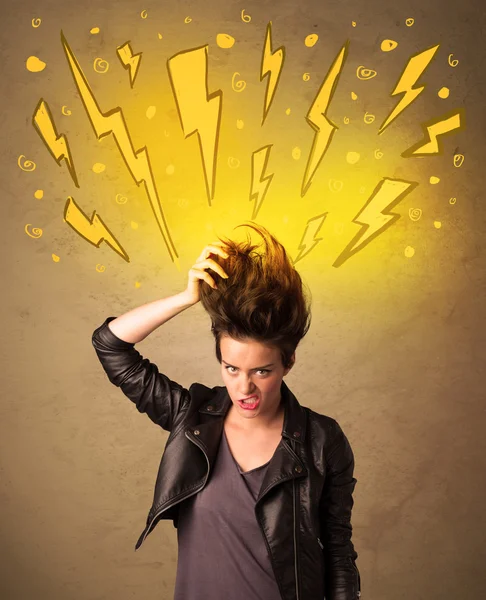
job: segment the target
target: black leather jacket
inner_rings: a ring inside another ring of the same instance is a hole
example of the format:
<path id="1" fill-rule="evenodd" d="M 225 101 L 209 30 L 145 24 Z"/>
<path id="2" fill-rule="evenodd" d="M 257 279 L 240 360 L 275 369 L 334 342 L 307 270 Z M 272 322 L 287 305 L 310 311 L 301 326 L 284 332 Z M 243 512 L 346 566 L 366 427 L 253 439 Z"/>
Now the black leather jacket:
<path id="1" fill-rule="evenodd" d="M 286 408 L 281 440 L 268 466 L 255 507 L 255 515 L 262 531 L 282 600 L 357 600 L 360 596 L 360 575 L 355 563 L 358 555 L 352 544 L 351 512 L 353 505 L 352 495 L 357 480 L 353 477 L 354 457 L 349 443 L 339 424 L 333 419 L 300 405 L 283 380 L 281 391 Z M 130 400 L 157 425 L 170 432 L 161 461 L 156 482 L 153 503 L 148 515 L 145 528 L 135 546 L 136 551 L 161 519 L 171 519 L 177 528 L 179 503 L 202 490 L 207 481 L 216 457 L 223 430 L 224 418 L 232 403 L 225 387 L 209 388 L 199 383 L 192 384 L 188 390 L 159 372 L 158 367 L 141 356 L 132 343 L 121 340 L 106 325 L 117 317 L 110 317 L 93 333 L 92 343 L 110 381 L 121 389 Z"/>

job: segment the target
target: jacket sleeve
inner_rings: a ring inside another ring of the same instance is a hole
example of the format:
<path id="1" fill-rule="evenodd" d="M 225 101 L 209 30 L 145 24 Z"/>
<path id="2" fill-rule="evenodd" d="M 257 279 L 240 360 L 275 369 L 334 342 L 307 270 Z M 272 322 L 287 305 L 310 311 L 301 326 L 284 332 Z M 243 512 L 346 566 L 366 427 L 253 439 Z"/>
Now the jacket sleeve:
<path id="1" fill-rule="evenodd" d="M 352 496 L 357 480 L 353 477 L 354 465 L 354 457 L 350 444 L 338 423 L 334 421 L 337 431 L 326 452 L 326 477 L 320 503 L 320 525 L 326 569 L 326 600 L 358 600 L 361 595 L 361 588 L 360 575 L 355 562 L 358 555 L 351 540 L 352 535 L 351 514 L 354 502 Z"/>
<path id="2" fill-rule="evenodd" d="M 92 333 L 92 344 L 110 382 L 121 389 L 126 396 L 133 402 L 140 413 L 146 413 L 151 420 L 165 430 L 171 431 L 175 420 L 180 411 L 188 407 L 191 392 L 159 372 L 157 366 L 144 357 L 134 348 L 135 344 L 120 339 L 108 328 L 108 323 L 117 317 L 109 317 Z"/>

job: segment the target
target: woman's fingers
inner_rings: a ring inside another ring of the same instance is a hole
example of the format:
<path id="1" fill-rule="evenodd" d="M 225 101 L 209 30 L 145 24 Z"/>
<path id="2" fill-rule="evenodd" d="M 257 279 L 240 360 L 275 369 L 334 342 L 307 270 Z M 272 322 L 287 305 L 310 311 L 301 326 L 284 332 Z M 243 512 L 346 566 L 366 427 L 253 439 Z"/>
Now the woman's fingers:
<path id="1" fill-rule="evenodd" d="M 228 276 L 221 266 L 212 259 L 206 259 L 200 261 L 195 264 L 195 267 L 202 270 L 208 268 L 212 269 L 212 270 L 217 272 L 220 276 L 226 279 Z"/>
<path id="2" fill-rule="evenodd" d="M 205 271 L 195 267 L 194 267 L 189 270 L 189 275 L 194 275 L 196 279 L 198 279 L 206 281 L 211 287 L 216 288 L 216 284 L 214 280 L 209 273 Z"/>
<path id="3" fill-rule="evenodd" d="M 198 258 L 196 262 L 203 260 L 209 257 L 211 253 L 214 254 L 218 254 L 224 258 L 226 258 L 230 255 L 224 249 L 224 243 L 217 243 L 219 244 L 213 243 L 215 244 L 210 244 L 205 247 Z"/>

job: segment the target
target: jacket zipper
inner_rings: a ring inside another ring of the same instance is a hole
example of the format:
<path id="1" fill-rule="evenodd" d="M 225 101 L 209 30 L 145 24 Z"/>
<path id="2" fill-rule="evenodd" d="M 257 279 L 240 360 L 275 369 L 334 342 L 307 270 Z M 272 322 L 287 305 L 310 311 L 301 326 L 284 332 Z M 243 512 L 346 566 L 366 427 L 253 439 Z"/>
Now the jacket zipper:
<path id="1" fill-rule="evenodd" d="M 299 586 L 297 560 L 297 553 L 296 530 L 296 492 L 295 494 L 296 481 L 297 480 L 293 479 L 293 506 L 294 528 L 293 532 L 294 534 L 294 562 L 295 570 L 296 600 L 299 600 L 300 597 L 299 592 Z"/>
<path id="2" fill-rule="evenodd" d="M 186 437 L 201 449 L 206 459 L 208 467 L 208 471 L 204 480 L 203 484 L 198 489 L 184 497 L 180 498 L 176 501 L 171 503 L 162 509 L 157 512 L 152 519 L 146 529 L 146 531 L 140 543 L 140 547 L 144 542 L 150 530 L 153 523 L 159 515 L 163 512 L 167 510 L 176 504 L 183 501 L 192 496 L 196 494 L 203 489 L 205 485 L 209 475 L 210 465 L 209 460 L 204 450 L 200 444 L 195 440 L 187 436 L 187 431 L 186 433 Z"/>

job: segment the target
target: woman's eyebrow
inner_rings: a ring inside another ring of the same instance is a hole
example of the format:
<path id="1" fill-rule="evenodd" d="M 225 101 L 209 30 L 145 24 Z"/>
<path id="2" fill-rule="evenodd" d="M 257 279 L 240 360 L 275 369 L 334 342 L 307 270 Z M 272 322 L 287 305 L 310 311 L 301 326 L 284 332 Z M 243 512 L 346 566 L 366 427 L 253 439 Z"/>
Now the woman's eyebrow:
<path id="1" fill-rule="evenodd" d="M 252 369 L 249 370 L 260 370 L 274 365 L 274 363 L 272 363 L 259 367 Z M 239 368 L 234 365 L 227 363 L 223 358 L 222 361 L 223 362 L 228 366 L 230 366 L 234 368 Z"/>

